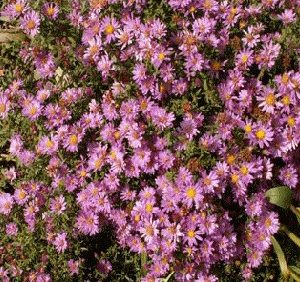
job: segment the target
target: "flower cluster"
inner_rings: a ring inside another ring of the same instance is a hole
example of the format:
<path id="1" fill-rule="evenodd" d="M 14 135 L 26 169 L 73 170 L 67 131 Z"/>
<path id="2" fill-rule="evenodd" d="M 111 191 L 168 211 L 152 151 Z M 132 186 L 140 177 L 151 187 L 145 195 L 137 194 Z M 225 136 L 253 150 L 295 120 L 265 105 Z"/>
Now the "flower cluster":
<path id="1" fill-rule="evenodd" d="M 8 87 L 0 90 L 0 123 L 8 127 L 19 119 L 26 130 L 15 127 L 4 149 L 13 161 L 9 168 L 2 168 L 5 181 L 12 189 L 3 188 L 0 197 L 1 231 L 13 243 L 21 232 L 36 232 L 38 227 L 44 244 L 65 260 L 70 275 L 79 275 L 83 261 L 75 255 L 75 244 L 82 237 L 92 238 L 108 226 L 112 226 L 118 245 L 146 258 L 143 281 L 155 281 L 173 271 L 176 281 L 218 281 L 211 268 L 220 263 L 230 264 L 236 260 L 242 261 L 242 276 L 251 280 L 252 270 L 260 265 L 271 244 L 271 236 L 279 230 L 278 216 L 266 203 L 264 192 L 273 184 L 285 184 L 297 192 L 299 175 L 298 145 L 300 141 L 300 73 L 297 58 L 299 49 L 289 50 L 287 35 L 298 22 L 300 2 L 292 0 L 234 1 L 185 1 L 179 0 L 157 1 L 105 0 L 73 1 L 66 7 L 58 1 L 34 5 L 36 1 L 18 0 L 7 4 L 2 12 L 28 36 L 20 48 L 19 57 L 32 74 L 18 74 Z M 57 281 L 47 269 L 50 253 L 39 258 L 42 266 L 29 272 L 17 263 L 0 267 L 0 277 L 5 281 L 19 277 L 26 277 L 31 281 Z M 107 276 L 113 267 L 110 262 L 104 259 L 97 264 L 98 271 Z M 54 37 L 67 27 L 73 31 L 73 38 L 65 34 L 59 39 Z M 38 166 L 42 167 L 42 177 L 32 173 Z"/>

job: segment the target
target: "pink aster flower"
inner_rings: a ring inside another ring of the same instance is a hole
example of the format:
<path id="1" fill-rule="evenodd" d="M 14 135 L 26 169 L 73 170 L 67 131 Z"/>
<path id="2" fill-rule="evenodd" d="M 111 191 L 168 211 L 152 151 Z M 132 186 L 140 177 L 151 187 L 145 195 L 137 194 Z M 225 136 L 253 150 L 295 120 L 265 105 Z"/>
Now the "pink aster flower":
<path id="1" fill-rule="evenodd" d="M 99 232 L 99 219 L 97 215 L 91 211 L 85 211 L 87 212 L 82 212 L 78 215 L 76 223 L 76 226 L 79 230 L 81 232 L 84 234 L 89 235 L 93 235 Z"/>
<path id="2" fill-rule="evenodd" d="M 18 228 L 16 223 L 12 222 L 7 224 L 6 225 L 6 234 L 9 236 L 16 236 L 18 232 Z"/>
<path id="3" fill-rule="evenodd" d="M 297 170 L 291 165 L 289 165 L 280 170 L 279 178 L 283 183 L 283 184 L 288 186 L 292 188 L 295 188 L 298 183 L 298 175 Z"/>
<path id="4" fill-rule="evenodd" d="M 37 151 L 42 154 L 53 155 L 56 151 L 57 153 L 58 147 L 58 141 L 56 137 L 52 136 L 50 138 L 47 136 L 43 136 L 40 140 L 38 144 L 37 145 Z"/>
<path id="5" fill-rule="evenodd" d="M 105 80 L 108 76 L 111 71 L 114 70 L 113 61 L 107 56 L 109 55 L 102 55 L 99 60 L 97 65 L 97 69 L 100 71 L 103 78 Z"/>
<path id="6" fill-rule="evenodd" d="M 0 93 L 0 117 L 1 119 L 5 119 L 8 115 L 8 113 L 10 109 L 10 102 L 8 98 L 4 95 L 1 95 L 1 91 Z"/>
<path id="7" fill-rule="evenodd" d="M 48 2 L 44 4 L 42 9 L 45 16 L 50 19 L 53 20 L 54 20 L 58 17 L 59 9 L 57 4 L 53 2 Z"/>
<path id="8" fill-rule="evenodd" d="M 18 0 L 6 6 L 1 14 L 4 16 L 8 16 L 11 19 L 15 18 L 23 14 L 28 10 L 28 7 L 27 0 Z"/>
<path id="9" fill-rule="evenodd" d="M 261 94 L 263 95 L 260 95 L 256 96 L 256 99 L 260 102 L 259 107 L 261 107 L 263 111 L 273 114 L 275 110 L 275 108 L 279 106 L 281 104 L 277 102 L 277 98 L 280 97 L 280 94 L 275 94 L 275 90 L 269 87 L 266 87 Z"/>
<path id="10" fill-rule="evenodd" d="M 253 51 L 249 49 L 247 49 L 240 52 L 239 53 L 236 58 L 237 60 L 237 64 L 239 68 L 243 70 L 246 69 L 253 64 L 254 60 L 253 55 Z"/>
<path id="11" fill-rule="evenodd" d="M 58 253 L 62 253 L 66 250 L 68 246 L 67 239 L 67 233 L 63 232 L 59 233 L 58 233 L 55 238 L 53 243 Z"/>
<path id="12" fill-rule="evenodd" d="M 271 127 L 267 125 L 261 124 L 263 123 L 259 123 L 257 124 L 256 124 L 254 129 L 249 136 L 250 138 L 250 142 L 254 145 L 258 144 L 260 148 L 267 147 L 271 144 L 270 143 L 273 139 L 274 132 L 273 132 Z"/>
<path id="13" fill-rule="evenodd" d="M 75 261 L 73 259 L 69 259 L 67 263 L 70 274 L 73 275 L 78 274 L 79 272 L 80 261 L 79 260 Z"/>
<path id="14" fill-rule="evenodd" d="M 27 117 L 32 121 L 36 120 L 41 114 L 42 110 L 42 107 L 39 101 L 34 99 L 34 98 L 29 96 L 24 99 L 22 105 L 23 106 L 22 110 L 22 114 Z"/>
<path id="15" fill-rule="evenodd" d="M 106 43 L 110 43 L 115 40 L 116 36 L 116 31 L 118 30 L 119 26 L 119 24 L 115 18 L 111 18 L 107 16 L 105 17 L 104 17 L 101 23 L 101 30 L 105 35 L 106 36 L 105 41 Z"/>
<path id="16" fill-rule="evenodd" d="M 141 232 L 141 237 L 144 238 L 145 242 L 146 242 L 149 244 L 151 244 L 155 239 L 158 236 L 159 232 L 158 226 L 158 222 L 159 221 L 150 219 L 150 221 L 148 221 L 144 222 L 142 226 L 139 230 L 140 234 Z"/>
<path id="17" fill-rule="evenodd" d="M 207 193 L 211 193 L 214 192 L 215 188 L 217 188 L 219 185 L 219 178 L 216 172 L 212 171 L 207 175 L 205 172 L 202 176 L 202 179 L 203 191 Z"/>
<path id="18" fill-rule="evenodd" d="M 0 193 L 0 213 L 5 215 L 9 215 L 10 211 L 11 212 L 14 202 L 13 197 L 8 193 Z"/>
<path id="19" fill-rule="evenodd" d="M 285 24 L 283 25 L 287 25 L 296 21 L 296 15 L 293 10 L 289 9 L 285 9 L 284 12 L 283 12 L 278 16 L 278 20 L 279 19 Z"/>
<path id="20" fill-rule="evenodd" d="M 61 196 L 58 196 L 53 199 L 51 199 L 50 204 L 50 210 L 58 215 L 64 213 L 62 212 L 66 210 L 66 204 L 65 199 L 63 195 L 59 195 Z"/>
<path id="21" fill-rule="evenodd" d="M 201 183 L 189 183 L 183 187 L 181 192 L 182 202 L 188 206 L 189 207 L 191 207 L 195 202 L 196 208 L 199 207 L 203 199 L 202 190 L 200 184 Z"/>
<path id="22" fill-rule="evenodd" d="M 38 13 L 33 10 L 30 10 L 25 13 L 25 14 L 21 19 L 20 26 L 26 34 L 32 37 L 33 37 L 39 32 L 40 18 L 38 14 Z"/>

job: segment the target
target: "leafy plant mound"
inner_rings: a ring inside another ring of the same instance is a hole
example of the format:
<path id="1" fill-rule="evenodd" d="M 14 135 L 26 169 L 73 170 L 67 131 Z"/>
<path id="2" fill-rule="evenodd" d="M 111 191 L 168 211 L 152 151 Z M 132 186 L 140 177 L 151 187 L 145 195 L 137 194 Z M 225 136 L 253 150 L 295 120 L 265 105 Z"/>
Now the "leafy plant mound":
<path id="1" fill-rule="evenodd" d="M 273 281 L 279 277 L 278 265 L 269 253 L 272 242 L 284 278 L 299 279 L 299 254 L 283 234 L 298 244 L 297 203 L 299 199 L 300 85 L 299 58 L 300 2 L 292 0 L 234 1 L 194 0 L 88 0 L 80 1 L 4 0 L 1 10 L 0 49 L 0 167 L 2 174 L 0 182 L 0 278 L 4 281 L 166 281 Z M 280 221 L 285 222 L 277 239 L 273 235 L 279 231 Z M 280 244 L 287 250 L 288 265 Z M 266 192 L 270 187 L 285 185 Z M 277 209 L 272 203 L 288 210 Z"/>

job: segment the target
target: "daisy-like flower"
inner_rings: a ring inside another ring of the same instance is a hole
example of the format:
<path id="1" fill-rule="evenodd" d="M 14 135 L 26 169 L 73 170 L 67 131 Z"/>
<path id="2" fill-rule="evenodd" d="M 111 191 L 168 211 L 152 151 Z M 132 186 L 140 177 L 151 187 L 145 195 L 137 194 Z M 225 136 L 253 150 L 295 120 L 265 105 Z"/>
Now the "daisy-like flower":
<path id="1" fill-rule="evenodd" d="M 26 14 L 21 18 L 20 25 L 21 29 L 28 35 L 32 37 L 33 37 L 39 32 L 40 20 L 39 14 L 33 10 L 30 10 L 26 12 Z"/>
<path id="2" fill-rule="evenodd" d="M 3 94 L 2 96 L 0 92 L 0 116 L 1 119 L 5 119 L 8 115 L 8 114 L 10 107 L 10 102 L 8 98 L 4 95 Z"/>
<path id="3" fill-rule="evenodd" d="M 194 246 L 197 246 L 198 242 L 202 240 L 201 233 L 194 225 L 190 224 L 185 230 L 183 237 L 183 241 L 188 243 L 187 244 L 191 247 Z"/>
<path id="4" fill-rule="evenodd" d="M 272 235 L 276 233 L 279 229 L 280 224 L 279 222 L 278 215 L 274 212 L 270 212 L 264 216 L 260 221 L 260 228 L 265 231 L 266 234 L 268 235 Z"/>
<path id="5" fill-rule="evenodd" d="M 66 250 L 68 246 L 67 239 L 67 234 L 64 232 L 60 232 L 62 233 L 58 233 L 55 238 L 53 243 L 58 253 L 62 253 Z"/>
<path id="6" fill-rule="evenodd" d="M 71 275 L 74 275 L 79 273 L 79 268 L 80 262 L 79 260 L 75 261 L 73 259 L 69 259 L 67 263 L 69 271 Z"/>
<path id="7" fill-rule="evenodd" d="M 51 199 L 50 204 L 50 210 L 54 213 L 59 214 L 57 215 L 64 213 L 62 212 L 66 210 L 66 204 L 65 199 L 63 195 L 59 195 L 61 196 L 58 196 L 53 199 Z"/>
<path id="8" fill-rule="evenodd" d="M 73 132 L 71 132 L 67 135 L 65 140 L 63 140 L 64 142 L 64 146 L 68 151 L 73 152 L 77 151 L 78 150 L 78 146 L 81 140 L 81 134 L 78 134 L 74 129 Z"/>
<path id="9" fill-rule="evenodd" d="M 43 12 L 46 17 L 50 19 L 54 20 L 58 17 L 59 9 L 57 4 L 53 2 L 48 2 L 43 5 Z"/>
<path id="10" fill-rule="evenodd" d="M 23 101 L 23 105 L 22 114 L 27 117 L 32 121 L 36 120 L 40 115 L 42 111 L 42 107 L 39 101 L 34 99 L 33 97 L 28 97 Z"/>
<path id="11" fill-rule="evenodd" d="M 205 172 L 202 176 L 202 183 L 204 192 L 209 193 L 211 193 L 215 191 L 213 190 L 219 186 L 219 178 L 216 172 L 212 171 L 207 175 Z"/>
<path id="12" fill-rule="evenodd" d="M 149 221 L 145 221 L 139 231 L 141 233 L 141 237 L 144 238 L 145 242 L 146 242 L 149 244 L 150 244 L 155 240 L 159 233 L 158 226 L 158 221 L 156 220 L 152 220 L 152 217 Z"/>
<path id="13" fill-rule="evenodd" d="M 188 206 L 189 207 L 191 207 L 195 202 L 196 207 L 200 207 L 199 206 L 203 199 L 203 196 L 201 192 L 202 191 L 201 188 L 200 183 L 189 183 L 188 185 L 184 186 L 181 192 L 182 202 Z"/>
<path id="14" fill-rule="evenodd" d="M 25 189 L 21 188 L 17 188 L 14 193 L 14 197 L 13 195 L 15 202 L 19 205 L 24 205 L 26 203 L 29 198 L 28 192 Z"/>
<path id="15" fill-rule="evenodd" d="M 47 136 L 43 136 L 40 140 L 38 144 L 37 145 L 37 151 L 42 154 L 53 155 L 56 151 L 57 153 L 58 147 L 58 141 L 56 137 L 52 136 L 50 138 Z"/>
<path id="16" fill-rule="evenodd" d="M 99 60 L 97 65 L 97 69 L 100 71 L 103 78 L 105 80 L 108 76 L 111 71 L 114 70 L 113 61 L 107 56 L 109 55 L 102 55 Z"/>
<path id="17" fill-rule="evenodd" d="M 15 18 L 23 14 L 28 8 L 27 0 L 18 0 L 13 3 L 12 3 L 5 7 L 5 8 L 2 13 L 2 15 L 7 16 L 11 19 Z"/>
<path id="18" fill-rule="evenodd" d="M 97 215 L 91 211 L 84 211 L 86 212 L 82 212 L 78 215 L 76 223 L 76 227 L 80 230 L 79 231 L 86 235 L 93 235 L 99 232 L 99 219 Z"/>
<path id="19" fill-rule="evenodd" d="M 290 187 L 295 188 L 298 183 L 298 174 L 296 169 L 291 165 L 290 165 L 288 166 L 287 166 L 282 169 L 281 170 L 279 175 L 279 179 L 286 185 Z"/>
<path id="20" fill-rule="evenodd" d="M 237 60 L 237 64 L 240 69 L 246 69 L 253 64 L 254 60 L 253 55 L 253 51 L 249 49 L 247 49 L 240 52 L 239 53 L 236 58 Z"/>
<path id="21" fill-rule="evenodd" d="M 110 18 L 109 16 L 105 16 L 107 17 L 104 17 L 101 23 L 101 30 L 105 35 L 105 41 L 106 43 L 110 43 L 116 39 L 116 34 L 119 27 L 119 24 L 115 18 Z"/>
<path id="22" fill-rule="evenodd" d="M 258 123 L 253 126 L 255 126 L 251 134 L 249 135 L 251 144 L 253 145 L 257 145 L 261 148 L 268 147 L 271 141 L 273 140 L 274 132 L 273 132 L 271 127 L 267 125 L 265 125 L 261 123 Z"/>
<path id="23" fill-rule="evenodd" d="M 277 98 L 281 95 L 279 94 L 275 94 L 275 90 L 269 87 L 266 87 L 262 93 L 262 96 L 259 95 L 255 98 L 260 102 L 259 107 L 263 108 L 262 109 L 262 111 L 273 114 L 275 110 L 276 107 L 280 105 L 281 104 L 277 102 Z"/>
<path id="24" fill-rule="evenodd" d="M 9 236 L 16 236 L 18 232 L 18 228 L 16 223 L 12 222 L 10 224 L 9 222 L 6 226 L 6 234 Z"/>
<path id="25" fill-rule="evenodd" d="M 86 60 L 94 60 L 95 62 L 98 61 L 99 55 L 99 53 L 102 48 L 102 41 L 100 36 L 98 35 L 92 38 L 92 39 L 88 41 L 88 47 L 85 51 L 83 58 Z"/>
<path id="26" fill-rule="evenodd" d="M 12 196 L 8 193 L 0 193 L 0 213 L 8 216 L 12 209 L 14 201 Z"/>
<path id="27" fill-rule="evenodd" d="M 287 25 L 291 23 L 295 22 L 296 18 L 296 15 L 293 10 L 289 9 L 285 9 L 278 17 L 278 19 L 279 19 L 285 24 L 283 25 Z"/>

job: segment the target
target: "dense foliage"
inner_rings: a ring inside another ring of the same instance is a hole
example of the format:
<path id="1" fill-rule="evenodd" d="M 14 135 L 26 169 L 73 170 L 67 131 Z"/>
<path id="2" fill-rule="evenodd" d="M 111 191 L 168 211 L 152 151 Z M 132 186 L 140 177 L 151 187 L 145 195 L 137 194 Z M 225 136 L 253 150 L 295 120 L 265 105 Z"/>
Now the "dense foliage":
<path id="1" fill-rule="evenodd" d="M 51 2 L 40 0 L 4 0 L 1 8 L 0 27 L 0 161 L 0 280 L 12 281 L 159 281 L 168 276 L 168 281 L 278 281 L 281 271 L 271 248 L 273 244 L 285 278 L 296 279 L 300 260 L 299 250 L 292 244 L 297 243 L 297 219 L 299 198 L 300 86 L 299 56 L 300 48 L 300 0 L 225 1 L 205 0 L 59 0 Z M 284 210 L 270 204 L 264 193 L 273 186 L 284 186 L 290 189 L 268 191 L 270 202 L 289 209 Z M 292 268 L 282 268 L 282 253 L 278 241 L 282 247 Z M 289 197 L 288 205 L 279 202 Z M 284 234 L 295 239 L 292 243 Z"/>

